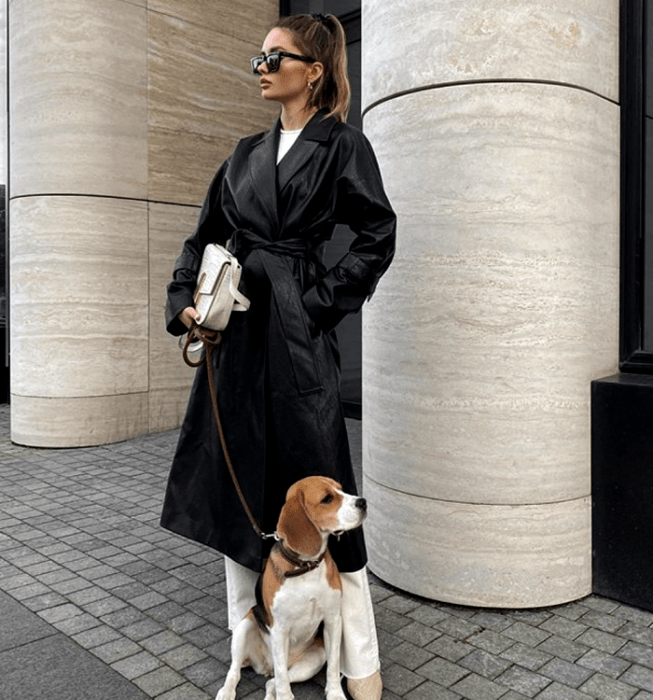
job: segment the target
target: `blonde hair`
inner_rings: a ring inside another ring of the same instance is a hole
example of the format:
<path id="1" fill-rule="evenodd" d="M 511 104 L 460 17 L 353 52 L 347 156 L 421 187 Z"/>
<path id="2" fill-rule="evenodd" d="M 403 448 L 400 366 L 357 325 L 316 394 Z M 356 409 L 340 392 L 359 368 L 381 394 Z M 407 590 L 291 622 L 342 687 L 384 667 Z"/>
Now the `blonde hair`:
<path id="1" fill-rule="evenodd" d="M 328 108 L 327 117 L 332 116 L 343 123 L 347 119 L 351 100 L 351 91 L 347 71 L 346 37 L 342 25 L 334 15 L 308 14 L 300 14 L 281 18 L 275 27 L 289 31 L 293 37 L 293 41 L 303 54 L 322 64 L 324 68 L 323 74 L 313 85 L 307 106 L 319 109 Z"/>

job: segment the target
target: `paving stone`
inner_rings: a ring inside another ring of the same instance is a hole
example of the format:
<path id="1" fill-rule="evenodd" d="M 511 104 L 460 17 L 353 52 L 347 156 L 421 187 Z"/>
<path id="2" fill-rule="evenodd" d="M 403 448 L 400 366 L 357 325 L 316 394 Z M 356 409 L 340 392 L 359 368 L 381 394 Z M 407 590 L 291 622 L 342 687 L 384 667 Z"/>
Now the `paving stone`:
<path id="1" fill-rule="evenodd" d="M 401 697 L 418 686 L 424 683 L 424 676 L 411 671 L 398 664 L 393 664 L 388 667 L 383 669 L 383 686 Z"/>
<path id="2" fill-rule="evenodd" d="M 458 693 L 467 700 L 496 700 L 505 694 L 506 689 L 487 679 L 475 674 L 471 674 L 452 686 L 451 690 Z"/>
<path id="3" fill-rule="evenodd" d="M 154 655 L 158 656 L 185 643 L 184 639 L 170 631 L 165 630 L 148 638 L 147 638 L 140 641 L 140 645 Z"/>
<path id="4" fill-rule="evenodd" d="M 134 680 L 135 684 L 151 697 L 159 696 L 168 691 L 186 683 L 186 679 L 171 668 L 161 667 Z"/>
<path id="5" fill-rule="evenodd" d="M 635 642 L 629 641 L 618 651 L 617 656 L 625 660 L 653 669 L 653 648 Z"/>
<path id="6" fill-rule="evenodd" d="M 537 700 L 590 700 L 593 697 L 575 689 L 564 686 L 554 682 L 544 690 L 541 694 L 537 696 Z"/>
<path id="7" fill-rule="evenodd" d="M 183 669 L 182 673 L 186 678 L 198 687 L 203 688 L 219 680 L 223 680 L 226 676 L 229 667 L 214 658 L 209 657 Z"/>
<path id="8" fill-rule="evenodd" d="M 400 664 L 410 670 L 414 670 L 427 662 L 433 658 L 434 654 L 408 642 L 404 642 L 398 646 L 393 648 L 385 654 L 388 658 Z"/>
<path id="9" fill-rule="evenodd" d="M 590 648 L 586 645 L 560 637 L 553 635 L 536 647 L 540 650 L 571 662 L 575 662 L 579 658 L 585 654 Z"/>
<path id="10" fill-rule="evenodd" d="M 571 663 L 559 658 L 554 658 L 539 670 L 540 674 L 551 679 L 572 687 L 577 688 L 590 678 L 594 673 L 594 671 L 576 664 Z"/>
<path id="11" fill-rule="evenodd" d="M 609 599 L 594 595 L 591 595 L 582 600 L 584 605 L 599 612 L 607 613 L 611 613 L 620 607 L 618 602 Z"/>
<path id="12" fill-rule="evenodd" d="M 48 622 L 53 624 L 82 614 L 83 610 L 72 604 L 67 603 L 65 604 L 39 611 L 38 614 L 41 618 Z"/>
<path id="13" fill-rule="evenodd" d="M 191 612 L 186 612 L 175 617 L 169 620 L 168 625 L 175 633 L 182 634 L 205 625 L 205 620 L 201 617 Z"/>
<path id="14" fill-rule="evenodd" d="M 506 616 L 506 615 L 489 611 L 481 610 L 475 614 L 469 619 L 473 623 L 479 625 L 483 628 L 489 629 L 496 632 L 500 632 L 513 624 L 511 619 Z"/>
<path id="15" fill-rule="evenodd" d="M 409 612 L 407 616 L 428 626 L 433 627 L 436 623 L 449 617 L 448 613 L 431 606 L 423 605 Z"/>
<path id="16" fill-rule="evenodd" d="M 619 680 L 634 687 L 653 693 L 653 670 L 637 665 L 633 665 L 621 676 Z"/>
<path id="17" fill-rule="evenodd" d="M 395 633 L 399 630 L 411 624 L 411 620 L 404 616 L 384 608 L 375 609 L 375 620 L 378 627 L 391 633 Z"/>
<path id="18" fill-rule="evenodd" d="M 101 624 L 100 626 L 92 628 L 74 635 L 72 637 L 79 645 L 87 649 L 91 649 L 115 640 L 121 638 L 121 634 L 109 627 Z"/>
<path id="19" fill-rule="evenodd" d="M 450 617 L 448 619 L 442 620 L 435 624 L 435 628 L 448 635 L 451 637 L 462 640 L 466 640 L 473 635 L 481 632 L 481 627 L 470 622 L 462 618 Z"/>
<path id="20" fill-rule="evenodd" d="M 141 647 L 131 640 L 124 638 L 120 638 L 110 642 L 99 646 L 92 649 L 92 653 L 109 665 L 115 662 L 128 657 L 136 655 L 142 651 Z"/>
<path id="21" fill-rule="evenodd" d="M 531 698 L 551 684 L 551 680 L 543 676 L 517 666 L 513 666 L 495 679 L 498 684 L 505 686 Z"/>
<path id="22" fill-rule="evenodd" d="M 619 629 L 626 624 L 624 620 L 611 614 L 590 610 L 580 620 L 582 623 L 603 631 L 611 633 L 617 633 Z"/>
<path id="23" fill-rule="evenodd" d="M 601 674 L 597 673 L 588 680 L 585 684 L 580 687 L 580 690 L 599 700 L 630 700 L 637 692 L 637 688 L 628 685 L 624 683 Z"/>
<path id="24" fill-rule="evenodd" d="M 537 646 L 553 635 L 551 633 L 523 622 L 517 622 L 504 630 L 502 634 L 511 639 L 533 647 Z"/>
<path id="25" fill-rule="evenodd" d="M 500 656 L 521 666 L 532 671 L 536 671 L 553 658 L 552 655 L 543 651 L 539 648 L 533 648 L 518 641 L 500 654 Z"/>
<path id="26" fill-rule="evenodd" d="M 577 602 L 566 604 L 562 606 L 557 606 L 554 611 L 554 614 L 572 620 L 577 620 L 589 612 L 590 609 L 587 606 L 583 605 L 582 602 Z"/>
<path id="27" fill-rule="evenodd" d="M 209 695 L 190 683 L 187 683 L 157 697 L 157 700 L 213 700 L 214 695 Z"/>
<path id="28" fill-rule="evenodd" d="M 615 653 L 626 644 L 626 640 L 618 636 L 609 633 L 594 629 L 589 629 L 577 638 L 577 641 L 590 647 L 599 649 L 608 653 Z"/>
<path id="29" fill-rule="evenodd" d="M 616 657 L 599 650 L 589 650 L 585 655 L 578 659 L 577 663 L 585 667 L 595 670 L 615 679 L 619 677 L 629 667 L 631 662 L 625 659 Z"/>
<path id="30" fill-rule="evenodd" d="M 511 666 L 511 662 L 488 653 L 482 650 L 476 650 L 463 658 L 458 664 L 488 679 L 493 679 L 505 671 Z"/>
<path id="31" fill-rule="evenodd" d="M 522 622 L 532 626 L 538 626 L 551 617 L 553 613 L 546 609 L 537 609 L 535 610 L 520 610 L 510 611 L 506 614 L 516 621 Z"/>
<path id="32" fill-rule="evenodd" d="M 404 615 L 419 607 L 420 603 L 408 596 L 398 595 L 393 595 L 383 600 L 381 606 L 389 609 L 402 615 Z"/>
<path id="33" fill-rule="evenodd" d="M 230 635 L 228 632 L 217 627 L 211 624 L 207 624 L 203 626 L 192 630 L 183 634 L 184 638 L 191 643 L 201 648 L 207 647 Z"/>
<path id="34" fill-rule="evenodd" d="M 161 666 L 163 663 L 147 652 L 143 651 L 139 653 L 111 664 L 111 667 L 129 680 L 132 680 L 152 671 Z"/>
<path id="35" fill-rule="evenodd" d="M 406 694 L 406 700 L 459 700 L 462 698 L 459 694 L 430 681 L 428 681 Z M 383 699 L 385 700 L 385 692 Z"/>
<path id="36" fill-rule="evenodd" d="M 648 646 L 653 646 L 653 630 L 649 628 L 633 622 L 629 622 L 619 630 L 619 636 Z"/>
<path id="37" fill-rule="evenodd" d="M 207 654 L 203 651 L 193 645 L 187 643 L 160 655 L 160 659 L 175 670 L 180 671 L 206 658 Z M 224 659 L 219 659 L 227 666 L 230 662 L 230 654 Z"/>
<path id="38" fill-rule="evenodd" d="M 471 672 L 458 666 L 444 659 L 439 658 L 435 658 L 416 669 L 416 673 L 435 682 L 436 683 L 445 687 L 449 687 L 459 680 Z"/>
<path id="39" fill-rule="evenodd" d="M 55 608 L 67 604 L 67 599 L 62 595 L 52 591 L 48 588 L 48 593 L 36 596 L 22 601 L 25 606 L 34 612 L 38 612 L 47 609 Z M 13 591 L 9 590 L 8 592 L 13 595 Z"/>
<path id="40" fill-rule="evenodd" d="M 53 626 L 58 630 L 64 634 L 71 636 L 90 629 L 101 626 L 101 622 L 96 618 L 85 612 L 84 614 L 53 623 Z"/>
<path id="41" fill-rule="evenodd" d="M 616 617 L 622 618 L 633 622 L 644 627 L 647 627 L 653 624 L 653 612 L 646 611 L 623 604 L 619 604 L 612 613 Z"/>
<path id="42" fill-rule="evenodd" d="M 463 658 L 474 650 L 472 646 L 446 635 L 443 635 L 424 648 L 428 651 L 452 662 L 456 662 Z"/>
<path id="43" fill-rule="evenodd" d="M 127 607 L 127 603 L 111 595 L 106 597 L 89 603 L 79 604 L 82 608 L 91 614 L 97 617 L 101 617 L 108 614 Z"/>
<path id="44" fill-rule="evenodd" d="M 413 622 L 398 630 L 396 635 L 408 641 L 417 646 L 423 647 L 442 635 L 442 633 L 418 622 Z"/>
<path id="45" fill-rule="evenodd" d="M 499 654 L 514 644 L 514 639 L 507 639 L 500 634 L 488 629 L 485 629 L 468 637 L 468 643 L 480 648 L 490 653 Z"/>
<path id="46" fill-rule="evenodd" d="M 558 616 L 553 616 L 540 625 L 540 629 L 571 640 L 578 638 L 582 633 L 588 631 L 588 625 L 583 624 Z"/>
<path id="47" fill-rule="evenodd" d="M 120 630 L 124 635 L 135 641 L 140 641 L 164 630 L 164 628 L 158 623 L 147 618 L 143 620 L 124 627 Z"/>

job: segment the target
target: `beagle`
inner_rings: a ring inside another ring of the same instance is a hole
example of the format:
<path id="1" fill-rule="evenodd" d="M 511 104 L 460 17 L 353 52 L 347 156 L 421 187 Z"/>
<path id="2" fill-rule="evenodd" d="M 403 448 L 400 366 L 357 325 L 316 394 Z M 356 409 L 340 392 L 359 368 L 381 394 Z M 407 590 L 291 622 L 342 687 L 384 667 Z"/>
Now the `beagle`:
<path id="1" fill-rule="evenodd" d="M 290 683 L 310 680 L 327 662 L 326 700 L 346 700 L 341 687 L 339 666 L 342 623 L 340 608 L 342 591 L 339 572 L 327 548 L 328 536 L 360 527 L 366 515 L 367 505 L 365 499 L 344 493 L 338 483 L 330 478 L 313 476 L 300 480 L 289 489 L 277 526 L 276 541 L 257 586 L 257 603 L 235 628 L 231 645 L 232 660 L 224 685 L 215 700 L 234 700 L 242 666 L 250 664 L 258 674 L 275 676 L 266 684 L 265 700 L 293 700 Z M 317 633 L 323 622 L 323 636 Z"/>

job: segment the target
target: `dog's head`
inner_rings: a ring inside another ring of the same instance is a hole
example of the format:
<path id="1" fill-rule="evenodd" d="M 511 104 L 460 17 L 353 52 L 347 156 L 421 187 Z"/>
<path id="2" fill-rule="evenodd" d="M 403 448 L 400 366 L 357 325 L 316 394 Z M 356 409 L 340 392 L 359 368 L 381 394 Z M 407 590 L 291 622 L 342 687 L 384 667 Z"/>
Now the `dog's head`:
<path id="1" fill-rule="evenodd" d="M 365 499 L 343 492 L 339 483 L 327 477 L 311 476 L 298 481 L 288 490 L 285 504 L 282 510 L 277 527 L 277 533 L 295 552 L 310 556 L 317 556 L 326 545 L 326 541 L 329 535 L 336 534 L 359 527 L 367 515 L 367 504 Z"/>

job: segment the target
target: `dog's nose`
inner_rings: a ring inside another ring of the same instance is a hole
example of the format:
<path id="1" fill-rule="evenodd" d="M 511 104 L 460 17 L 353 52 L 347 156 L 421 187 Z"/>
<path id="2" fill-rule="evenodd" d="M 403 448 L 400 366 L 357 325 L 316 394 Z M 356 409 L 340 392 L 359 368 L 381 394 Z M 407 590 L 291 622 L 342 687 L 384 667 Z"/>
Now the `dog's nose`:
<path id="1" fill-rule="evenodd" d="M 355 504 L 358 509 L 365 511 L 367 510 L 367 502 L 365 498 L 360 497 L 356 500 Z"/>

